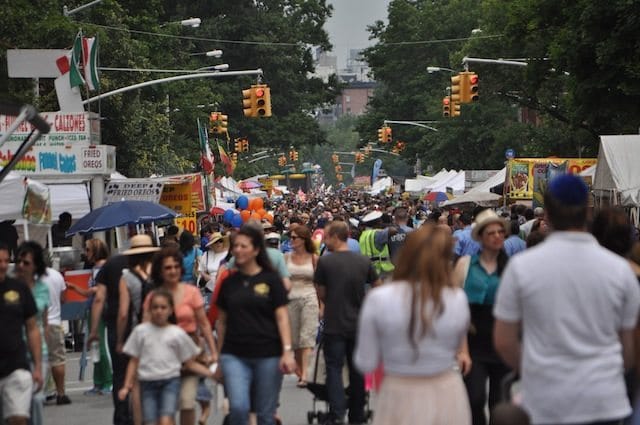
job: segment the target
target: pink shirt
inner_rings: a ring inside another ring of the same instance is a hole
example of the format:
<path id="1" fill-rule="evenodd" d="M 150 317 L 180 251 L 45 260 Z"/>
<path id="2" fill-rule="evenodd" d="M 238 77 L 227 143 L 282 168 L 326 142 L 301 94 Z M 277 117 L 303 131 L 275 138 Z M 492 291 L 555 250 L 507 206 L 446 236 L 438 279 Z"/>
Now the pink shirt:
<path id="1" fill-rule="evenodd" d="M 196 286 L 181 283 L 180 287 L 182 290 L 182 298 L 178 304 L 174 296 L 174 310 L 177 320 L 177 325 L 187 333 L 195 333 L 198 327 L 195 311 L 199 308 L 204 308 L 204 301 L 199 290 Z M 150 293 L 145 300 L 144 305 L 144 310 L 148 312 L 150 301 Z"/>

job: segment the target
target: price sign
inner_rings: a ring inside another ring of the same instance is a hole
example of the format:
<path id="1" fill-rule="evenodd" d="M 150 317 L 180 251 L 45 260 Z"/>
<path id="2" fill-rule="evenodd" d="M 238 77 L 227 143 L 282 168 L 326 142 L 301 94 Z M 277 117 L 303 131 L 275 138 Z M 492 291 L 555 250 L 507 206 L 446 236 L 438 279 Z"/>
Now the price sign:
<path id="1" fill-rule="evenodd" d="M 197 227 L 196 210 L 192 210 L 189 214 L 184 214 L 180 217 L 174 218 L 175 225 L 181 228 L 185 231 L 189 231 L 191 233 L 195 236 L 197 236 L 197 231 L 198 231 Z"/>

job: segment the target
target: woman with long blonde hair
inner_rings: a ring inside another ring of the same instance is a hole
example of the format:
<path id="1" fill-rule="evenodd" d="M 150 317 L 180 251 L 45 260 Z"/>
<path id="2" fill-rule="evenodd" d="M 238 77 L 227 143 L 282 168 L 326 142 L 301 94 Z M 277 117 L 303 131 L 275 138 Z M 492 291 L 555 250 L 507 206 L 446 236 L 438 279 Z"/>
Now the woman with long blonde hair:
<path id="1" fill-rule="evenodd" d="M 384 377 L 376 405 L 373 424 L 446 424 L 469 425 L 471 421 L 469 404 L 461 373 L 465 374 L 471 366 L 466 346 L 466 335 L 469 324 L 469 307 L 464 291 L 452 282 L 452 262 L 453 242 L 449 231 L 429 222 L 409 234 L 398 256 L 392 282 L 372 290 L 367 296 L 360 314 L 358 340 L 354 360 L 357 367 L 364 373 L 373 372 L 381 362 L 384 367 Z"/>

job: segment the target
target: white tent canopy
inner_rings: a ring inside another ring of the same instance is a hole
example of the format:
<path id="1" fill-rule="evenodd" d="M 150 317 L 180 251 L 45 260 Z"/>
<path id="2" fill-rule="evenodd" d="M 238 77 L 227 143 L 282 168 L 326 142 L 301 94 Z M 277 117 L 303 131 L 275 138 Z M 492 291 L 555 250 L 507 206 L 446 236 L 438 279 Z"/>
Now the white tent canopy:
<path id="1" fill-rule="evenodd" d="M 640 157 L 640 135 L 622 135 L 618 136 L 601 136 L 601 140 L 593 186 L 593 189 L 597 196 L 610 196 L 615 204 L 634 207 L 640 206 L 640 173 L 637 162 Z"/>
<path id="2" fill-rule="evenodd" d="M 496 202 L 501 196 L 490 192 L 490 189 L 500 184 L 504 183 L 506 176 L 506 167 L 488 179 L 484 182 L 478 185 L 467 192 L 453 199 L 444 202 L 441 206 L 447 206 L 465 203 L 475 203 L 481 205 L 489 205 Z"/>
<path id="3" fill-rule="evenodd" d="M 370 191 L 368 192 L 372 195 L 376 195 L 380 193 L 393 186 L 393 181 L 391 177 L 386 177 L 376 181 L 372 186 Z"/>

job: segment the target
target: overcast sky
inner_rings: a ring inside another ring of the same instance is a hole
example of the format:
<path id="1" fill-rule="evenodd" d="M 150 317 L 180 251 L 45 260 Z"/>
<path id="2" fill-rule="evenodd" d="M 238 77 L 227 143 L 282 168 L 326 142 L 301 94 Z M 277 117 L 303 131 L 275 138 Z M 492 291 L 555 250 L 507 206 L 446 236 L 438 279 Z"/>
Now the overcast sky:
<path id="1" fill-rule="evenodd" d="M 329 2 L 334 6 L 333 15 L 326 24 L 325 28 L 329 34 L 333 49 L 332 54 L 338 56 L 338 64 L 339 68 L 344 68 L 349 49 L 361 49 L 371 45 L 372 41 L 368 40 L 368 34 L 366 27 L 378 20 L 387 21 L 387 6 L 391 0 L 330 0 Z"/>

